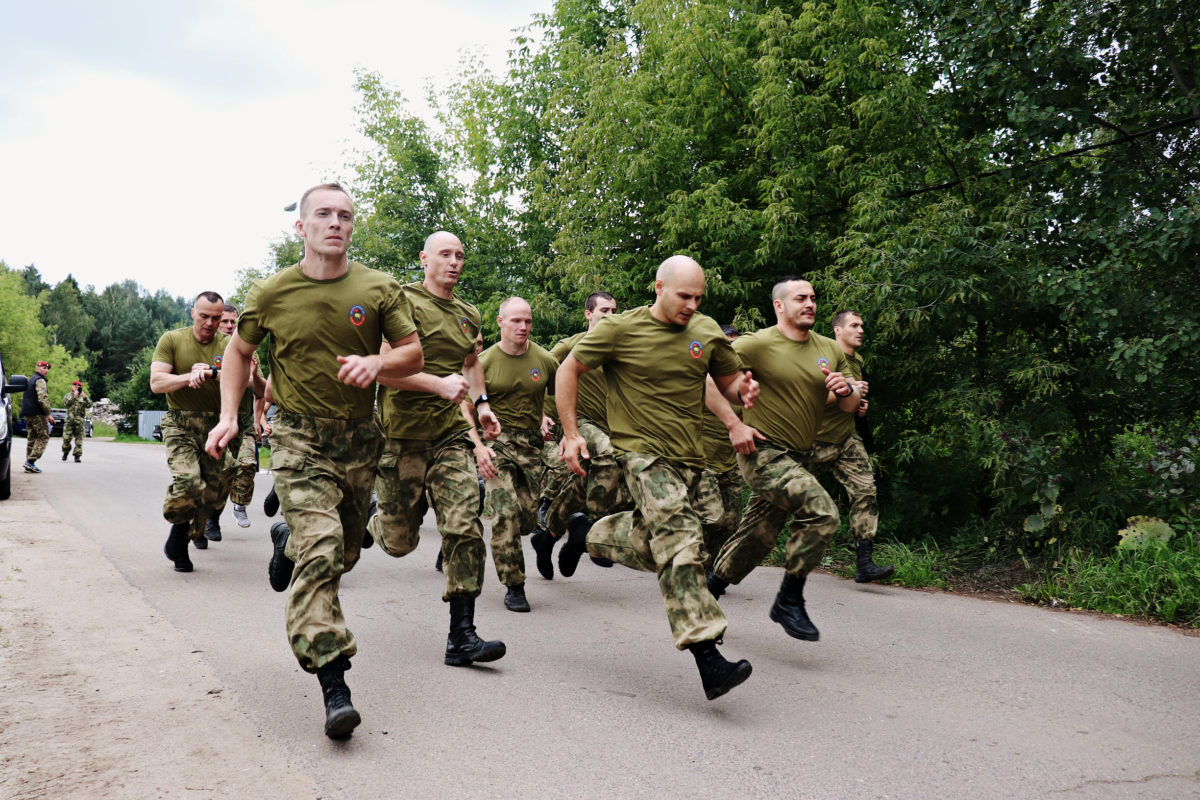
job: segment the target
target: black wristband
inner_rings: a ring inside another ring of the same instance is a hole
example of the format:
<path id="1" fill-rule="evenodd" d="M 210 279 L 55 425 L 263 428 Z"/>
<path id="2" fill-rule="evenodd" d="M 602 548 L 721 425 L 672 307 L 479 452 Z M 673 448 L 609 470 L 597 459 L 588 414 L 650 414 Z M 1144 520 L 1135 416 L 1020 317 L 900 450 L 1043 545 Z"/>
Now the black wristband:
<path id="1" fill-rule="evenodd" d="M 490 397 L 485 393 L 484 393 L 474 400 L 474 405 L 477 407 L 484 403 L 490 403 Z"/>
<path id="2" fill-rule="evenodd" d="M 849 391 L 845 394 L 840 394 L 835 391 L 834 393 L 836 397 L 843 399 L 850 397 L 854 393 L 854 389 L 851 387 Z"/>

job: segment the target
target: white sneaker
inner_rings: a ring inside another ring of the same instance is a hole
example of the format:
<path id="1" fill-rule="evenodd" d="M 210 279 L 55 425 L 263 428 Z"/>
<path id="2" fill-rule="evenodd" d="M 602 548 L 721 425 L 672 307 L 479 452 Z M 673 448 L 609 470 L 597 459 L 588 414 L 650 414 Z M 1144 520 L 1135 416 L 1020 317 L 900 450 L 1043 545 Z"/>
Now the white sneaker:
<path id="1" fill-rule="evenodd" d="M 245 528 L 250 527 L 251 523 L 246 512 L 246 508 L 244 505 L 234 504 L 232 506 L 234 517 L 240 527 Z"/>

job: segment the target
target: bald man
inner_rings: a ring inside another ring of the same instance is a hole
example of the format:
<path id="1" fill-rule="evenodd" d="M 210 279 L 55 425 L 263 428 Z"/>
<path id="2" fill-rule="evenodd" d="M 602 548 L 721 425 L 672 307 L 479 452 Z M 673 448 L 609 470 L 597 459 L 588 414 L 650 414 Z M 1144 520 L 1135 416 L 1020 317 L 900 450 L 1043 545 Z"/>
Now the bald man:
<path id="1" fill-rule="evenodd" d="M 556 401 L 563 432 L 561 454 L 572 473 L 586 474 L 580 461 L 589 457 L 586 441 L 579 431 L 576 407 L 579 375 L 602 365 L 608 385 L 607 412 L 611 442 L 633 498 L 636 510 L 607 515 L 593 524 L 582 514 L 573 515 L 559 563 L 572 572 L 584 551 L 637 570 L 656 572 L 676 648 L 692 651 L 709 701 L 747 680 L 752 670 L 748 661 L 728 662 L 715 647 L 726 629 L 726 618 L 705 584 L 702 518 L 720 516 L 714 509 L 720 500 L 702 478 L 705 459 L 699 435 L 707 374 L 731 401 L 753 406 L 758 384 L 740 371 L 737 357 L 717 322 L 697 311 L 706 285 L 703 271 L 695 260 L 678 254 L 661 263 L 656 276 L 654 304 L 604 318 L 577 343 L 556 374 Z"/>
<path id="2" fill-rule="evenodd" d="M 497 319 L 501 340 L 480 355 L 491 407 L 501 423 L 502 432 L 493 445 L 496 476 L 487 481 L 486 490 L 493 514 L 492 533 L 492 553 L 499 579 L 507 588 L 504 604 L 512 612 L 527 612 L 531 610 L 525 591 L 525 564 L 520 536 L 536 526 L 536 505 L 541 469 L 541 449 L 544 434 L 552 423 L 541 411 L 546 391 L 551 388 L 558 361 L 542 347 L 531 341 L 532 312 L 528 303 L 520 297 L 510 297 L 501 304 Z"/>
<path id="3" fill-rule="evenodd" d="M 483 369 L 474 350 L 481 325 L 480 311 L 454 293 L 464 267 L 465 253 L 461 241 L 452 233 L 441 231 L 429 235 L 419 256 L 425 272 L 423 281 L 406 284 L 401 288 L 410 305 L 424 353 L 424 371 L 398 380 L 383 380 L 377 403 L 387 437 L 376 477 L 377 510 L 367 528 L 385 553 L 398 558 L 412 552 L 418 546 L 420 525 L 431 503 L 441 532 L 446 584 L 442 599 L 449 603 L 450 627 L 444 663 L 453 667 L 493 661 L 505 656 L 506 648 L 502 641 L 483 641 L 474 626 L 475 599 L 481 592 L 487 555 L 479 513 L 480 491 L 474 445 L 469 434 L 471 427 L 458 404 L 470 396 L 486 436 L 493 439 L 500 434 L 500 425 L 489 404 Z"/>

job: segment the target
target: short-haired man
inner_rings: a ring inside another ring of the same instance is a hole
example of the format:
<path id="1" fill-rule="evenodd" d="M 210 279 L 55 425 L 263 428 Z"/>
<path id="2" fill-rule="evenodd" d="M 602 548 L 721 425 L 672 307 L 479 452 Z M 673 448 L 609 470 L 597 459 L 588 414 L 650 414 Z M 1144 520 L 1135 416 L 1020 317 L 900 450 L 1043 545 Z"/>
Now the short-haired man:
<path id="1" fill-rule="evenodd" d="M 172 478 L 163 507 L 163 516 L 172 526 L 163 550 L 177 572 L 191 572 L 193 568 L 188 552 L 189 539 L 200 550 L 208 545 L 203 531 L 207 521 L 228 490 L 229 471 L 233 464 L 233 458 L 205 453 L 205 444 L 210 432 L 218 424 L 221 399 L 219 381 L 228 337 L 218 330 L 224 303 L 218 292 L 206 291 L 197 295 L 190 311 L 193 325 L 165 332 L 159 339 L 151 359 L 150 386 L 152 392 L 166 395 L 169 409 L 160 424 Z"/>
<path id="2" fill-rule="evenodd" d="M 849 502 L 849 528 L 856 544 L 856 582 L 863 583 L 888 577 L 894 573 L 894 566 L 880 567 L 873 562 L 873 547 L 878 521 L 877 493 L 870 460 L 862 440 L 855 430 L 856 416 L 865 416 L 868 405 L 866 397 L 870 385 L 863 378 L 863 359 L 857 354 L 863 343 L 864 331 L 862 316 L 854 310 L 840 310 L 833 316 L 832 323 L 835 340 L 847 357 L 846 374 L 856 385 L 863 398 L 855 410 L 849 413 L 840 408 L 832 394 L 828 397 L 808 464 L 809 471 L 818 478 L 830 470 L 846 491 Z"/>
<path id="3" fill-rule="evenodd" d="M 697 261 L 678 254 L 663 261 L 656 274 L 654 304 L 605 318 L 575 345 L 556 375 L 556 400 L 563 431 L 562 454 L 572 472 L 585 474 L 580 459 L 590 455 L 577 422 L 578 375 L 603 365 L 608 386 L 607 407 L 612 442 L 635 504 L 635 510 L 606 516 L 592 524 L 579 516 L 571 518 L 569 538 L 577 545 L 584 544 L 589 553 L 635 569 L 656 572 L 676 648 L 692 651 L 708 699 L 719 697 L 747 679 L 752 671 L 748 661 L 730 662 L 715 647 L 727 627 L 724 614 L 704 584 L 702 519 L 717 516 L 711 511 L 718 498 L 702 490 L 712 482 L 702 481 L 704 458 L 698 435 L 707 374 L 728 398 L 752 407 L 759 387 L 739 370 L 738 359 L 720 328 L 711 318 L 697 312 L 705 287 L 705 276 Z M 568 575 L 576 565 L 559 563 Z"/>
<path id="4" fill-rule="evenodd" d="M 265 392 L 265 381 L 260 372 L 256 355 L 251 363 L 250 380 L 240 410 L 238 423 L 243 436 L 236 457 L 236 464 L 230 480 L 229 497 L 232 501 L 234 517 L 240 527 L 246 528 L 251 524 L 245 508 L 253 498 L 254 478 L 259 468 L 254 413 L 256 398 L 262 397 Z M 221 541 L 222 535 L 219 521 L 226 499 L 222 497 L 219 505 L 206 523 L 205 536 L 209 541 Z M 232 336 L 237 327 L 238 309 L 230 303 L 225 303 L 219 328 L 226 336 Z"/>
<path id="5" fill-rule="evenodd" d="M 741 470 L 752 494 L 737 530 L 718 553 L 708 584 L 713 595 L 719 597 L 730 583 L 738 583 L 755 568 L 774 546 L 778 533 L 791 516 L 791 530 L 786 552 L 785 575 L 769 616 L 794 638 L 816 642 L 820 635 L 806 613 L 803 591 L 807 575 L 819 562 L 840 521 L 836 505 L 806 467 L 828 394 L 833 393 L 843 411 L 854 411 L 862 397 L 844 375 L 849 361 L 834 341 L 813 332 L 817 297 L 810 282 L 797 274 L 778 280 L 771 293 L 777 324 L 740 338 L 733 345 L 744 365 L 758 378 L 762 390 L 756 405 L 746 407 L 744 415 L 749 436 L 733 437 Z"/>
<path id="6" fill-rule="evenodd" d="M 49 440 L 53 421 L 47 386 L 47 375 L 51 366 L 47 361 L 37 361 L 33 376 L 28 380 L 21 404 L 21 415 L 25 418 L 27 443 L 26 450 L 26 460 L 23 466 L 26 472 L 37 474 L 42 472 L 35 462 L 41 457 Z"/>
<path id="7" fill-rule="evenodd" d="M 548 499 L 544 525 L 530 539 L 536 553 L 539 573 L 548 580 L 554 577 L 552 552 L 556 542 L 567 532 L 567 524 L 573 514 L 586 512 L 590 520 L 631 508 L 632 503 L 611 443 L 608 429 L 606 401 L 607 389 L 603 369 L 599 367 L 581 374 L 578 379 L 576 411 L 578 429 L 585 441 L 590 458 L 583 463 L 587 478 L 576 475 L 563 467 L 565 473 L 547 489 Z M 550 352 L 560 364 L 577 343 L 604 318 L 617 312 L 617 304 L 610 292 L 593 292 L 585 302 L 584 316 L 588 326 L 584 331 L 562 339 Z M 577 549 L 583 544 L 568 542 L 560 553 L 560 562 L 567 565 L 571 572 L 562 572 L 567 577 L 571 576 L 581 554 Z M 611 566 L 611 562 L 599 560 L 600 565 Z"/>
<path id="8" fill-rule="evenodd" d="M 81 381 L 75 380 L 72 384 L 72 389 L 63 397 L 63 404 L 66 411 L 66 416 L 64 422 L 63 437 L 62 460 L 66 461 L 74 443 L 74 461 L 80 464 L 83 450 L 83 440 L 85 432 L 87 410 L 91 408 L 92 402 L 84 389 Z"/>
<path id="9" fill-rule="evenodd" d="M 296 230 L 305 243 L 301 262 L 253 285 L 248 294 L 238 328 L 226 349 L 220 423 L 208 438 L 209 453 L 219 453 L 237 436 L 240 409 L 256 346 L 269 335 L 272 391 L 279 408 L 272 430 L 272 471 L 285 521 L 271 527 L 275 551 L 267 573 L 277 591 L 291 587 L 286 606 L 287 631 L 292 650 L 302 669 L 319 677 L 326 712 L 325 735 L 344 739 L 361 721 L 344 678 L 358 645 L 346 624 L 339 597 L 340 577 L 355 565 L 360 554 L 382 435 L 373 411 L 376 379 L 406 375 L 422 368 L 421 348 L 407 303 L 395 278 L 347 259 L 356 214 L 352 200 L 338 183 L 309 188 L 301 198 Z M 379 352 L 383 341 L 391 345 L 386 355 Z"/>
<path id="10" fill-rule="evenodd" d="M 533 319 L 530 306 L 523 298 L 513 296 L 500 305 L 497 318 L 501 341 L 481 352 L 480 358 L 491 407 L 501 425 L 502 431 L 492 444 L 496 476 L 487 481 L 486 490 L 493 514 L 491 547 L 498 578 L 506 586 L 505 607 L 514 612 L 527 612 L 531 609 L 525 592 L 525 563 L 520 536 L 533 530 L 536 520 L 535 505 L 541 470 L 541 452 L 548 421 L 542 413 L 543 400 L 559 363 L 545 349 L 530 340 Z"/>
<path id="11" fill-rule="evenodd" d="M 438 231 L 428 237 L 419 256 L 425 272 L 424 280 L 403 285 L 425 353 L 424 371 L 398 380 L 380 380 L 379 409 L 387 437 L 376 480 L 377 512 L 370 520 L 369 531 L 385 553 L 399 558 L 413 551 L 419 543 L 419 527 L 431 504 L 442 536 L 443 569 L 447 585 L 442 599 L 449 603 L 450 625 L 444 663 L 453 667 L 493 661 L 505 656 L 505 643 L 480 639 L 474 625 L 475 599 L 481 592 L 487 554 L 479 513 L 480 487 L 470 427 L 459 404 L 466 396 L 472 397 L 486 437 L 495 438 L 501 431 L 485 390 L 484 373 L 474 350 L 482 319 L 477 309 L 454 293 L 464 267 L 465 253 L 461 241 L 453 233 Z"/>

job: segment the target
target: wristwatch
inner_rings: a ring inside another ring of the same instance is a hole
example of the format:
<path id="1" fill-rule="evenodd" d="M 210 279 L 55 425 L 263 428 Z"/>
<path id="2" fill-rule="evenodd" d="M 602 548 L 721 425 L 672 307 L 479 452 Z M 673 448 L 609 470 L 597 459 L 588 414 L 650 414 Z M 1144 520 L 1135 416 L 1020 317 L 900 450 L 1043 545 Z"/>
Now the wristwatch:
<path id="1" fill-rule="evenodd" d="M 477 407 L 484 403 L 490 403 L 490 397 L 485 393 L 484 393 L 474 400 L 474 405 Z"/>

